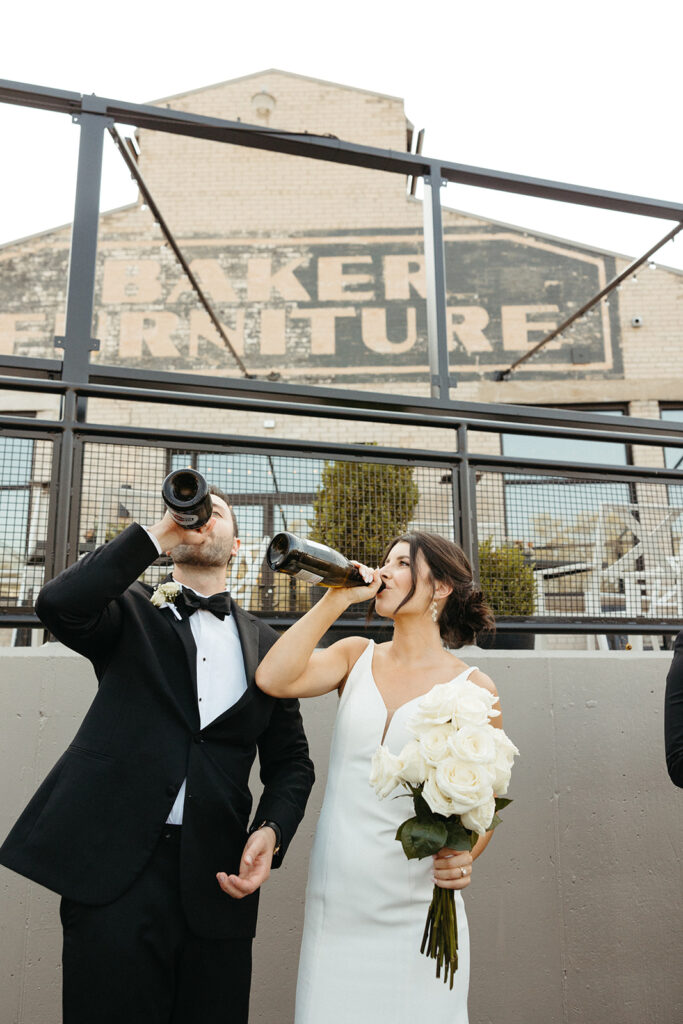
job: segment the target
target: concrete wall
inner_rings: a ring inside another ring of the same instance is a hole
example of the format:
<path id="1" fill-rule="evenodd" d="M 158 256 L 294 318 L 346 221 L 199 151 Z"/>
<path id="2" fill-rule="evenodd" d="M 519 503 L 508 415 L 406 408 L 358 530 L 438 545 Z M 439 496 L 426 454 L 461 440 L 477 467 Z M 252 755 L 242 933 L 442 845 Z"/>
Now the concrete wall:
<path id="1" fill-rule="evenodd" d="M 662 729 L 664 682 L 670 655 L 629 652 L 474 652 L 466 657 L 494 677 L 502 696 L 506 729 L 523 752 L 513 775 L 513 804 L 489 849 L 479 862 L 466 897 L 472 941 L 471 1024 L 671 1024 L 680 1019 L 683 989 L 680 969 L 682 794 L 670 784 L 664 765 Z M 56 645 L 36 651 L 11 650 L 0 653 L 0 743 L 4 759 L 0 782 L 0 830 L 3 834 L 73 734 L 94 690 L 90 665 Z M 308 813 L 283 867 L 264 889 L 255 961 L 251 1020 L 255 1024 L 291 1024 L 307 859 L 324 786 L 326 762 L 336 698 L 331 696 L 306 703 L 304 711 L 318 778 Z M 4 1024 L 57 1024 L 60 1020 L 60 935 L 56 896 L 0 868 L 0 1021 Z"/>

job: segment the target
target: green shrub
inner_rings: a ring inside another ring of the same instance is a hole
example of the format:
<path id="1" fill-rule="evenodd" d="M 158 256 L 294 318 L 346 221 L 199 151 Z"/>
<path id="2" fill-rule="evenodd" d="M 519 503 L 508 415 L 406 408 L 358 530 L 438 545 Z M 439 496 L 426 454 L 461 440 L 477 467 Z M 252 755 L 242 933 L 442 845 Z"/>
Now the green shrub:
<path id="1" fill-rule="evenodd" d="M 479 545 L 480 579 L 481 590 L 497 617 L 524 616 L 533 614 L 535 606 L 535 593 L 533 567 L 525 560 L 522 549 L 513 545 L 493 546 L 492 538 L 488 538 Z"/>
<path id="2" fill-rule="evenodd" d="M 371 567 L 378 566 L 386 544 L 395 536 L 405 532 L 418 504 L 419 490 L 414 480 L 412 467 L 381 464 L 336 461 L 325 463 L 318 493 L 314 502 L 314 517 L 311 523 L 310 538 L 340 551 L 349 558 L 357 560 Z"/>

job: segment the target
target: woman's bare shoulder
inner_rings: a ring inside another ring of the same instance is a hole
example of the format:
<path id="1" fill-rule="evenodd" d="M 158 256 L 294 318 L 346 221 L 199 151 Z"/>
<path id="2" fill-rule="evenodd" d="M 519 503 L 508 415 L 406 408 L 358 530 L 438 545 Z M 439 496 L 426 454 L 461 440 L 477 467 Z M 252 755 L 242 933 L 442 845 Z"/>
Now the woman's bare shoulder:
<path id="1" fill-rule="evenodd" d="M 469 679 L 476 684 L 488 690 L 493 695 L 497 697 L 498 693 L 497 689 L 492 679 L 486 674 L 477 668 L 475 668 L 470 674 Z"/>
<path id="2" fill-rule="evenodd" d="M 342 692 L 350 674 L 356 663 L 368 646 L 369 642 L 368 638 L 360 636 L 346 637 L 336 642 L 333 646 L 346 658 L 347 668 L 345 675 L 338 688 L 340 697 Z"/>
<path id="3" fill-rule="evenodd" d="M 370 642 L 368 638 L 360 636 L 349 636 L 337 642 L 339 646 L 344 652 L 347 658 L 350 668 L 355 662 L 365 650 Z"/>

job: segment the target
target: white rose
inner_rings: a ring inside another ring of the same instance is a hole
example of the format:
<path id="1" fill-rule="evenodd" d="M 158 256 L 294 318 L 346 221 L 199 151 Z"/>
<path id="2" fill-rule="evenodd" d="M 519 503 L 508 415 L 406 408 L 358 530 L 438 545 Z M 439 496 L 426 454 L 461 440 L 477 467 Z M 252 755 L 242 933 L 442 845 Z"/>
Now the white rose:
<path id="1" fill-rule="evenodd" d="M 153 606 L 157 607 L 161 607 L 167 603 L 166 599 L 158 587 L 153 593 L 150 599 Z"/>
<path id="2" fill-rule="evenodd" d="M 373 756 L 371 765 L 370 784 L 375 790 L 379 798 L 383 799 L 392 792 L 400 782 L 401 761 L 394 755 L 390 753 L 386 747 L 380 746 Z"/>
<path id="3" fill-rule="evenodd" d="M 496 751 L 496 755 L 493 765 L 494 776 L 493 781 L 493 791 L 501 797 L 507 793 L 510 780 L 513 761 L 515 756 L 519 755 L 519 751 L 502 729 L 494 728 L 492 730 Z"/>
<path id="4" fill-rule="evenodd" d="M 493 768 L 493 775 L 492 784 L 494 793 L 498 796 L 504 796 L 507 794 L 511 776 L 511 769 L 503 765 L 496 764 Z"/>
<path id="5" fill-rule="evenodd" d="M 450 683 L 435 685 L 420 701 L 415 715 L 409 720 L 408 727 L 413 734 L 419 736 L 421 732 L 430 729 L 434 726 L 444 724 L 450 721 L 452 713 L 452 689 Z"/>
<path id="6" fill-rule="evenodd" d="M 461 814 L 490 799 L 493 793 L 492 782 L 492 773 L 486 765 L 465 763 L 451 756 L 440 763 L 436 770 L 436 782 L 440 791 L 448 798 L 453 807 L 453 813 Z"/>
<path id="7" fill-rule="evenodd" d="M 499 757 L 504 757 L 511 768 L 515 756 L 519 756 L 519 750 L 509 738 L 503 729 L 495 728 L 492 731 L 498 754 Z"/>
<path id="8" fill-rule="evenodd" d="M 482 726 L 488 724 L 489 718 L 497 716 L 501 713 L 492 707 L 497 698 L 487 690 L 468 681 L 464 681 L 455 696 L 452 707 L 453 722 L 460 728 L 466 725 Z"/>
<path id="9" fill-rule="evenodd" d="M 459 760 L 472 763 L 490 764 L 496 761 L 497 749 L 493 736 L 494 728 L 489 725 L 481 726 L 466 725 L 452 733 L 449 739 L 449 746 L 452 753 Z"/>
<path id="10" fill-rule="evenodd" d="M 452 802 L 441 790 L 438 785 L 436 778 L 436 773 L 433 769 L 429 774 L 422 791 L 422 795 L 430 808 L 433 812 L 448 816 L 455 814 L 457 811 Z"/>
<path id="11" fill-rule="evenodd" d="M 434 725 L 427 731 L 420 733 L 418 741 L 422 755 L 427 763 L 432 766 L 436 766 L 445 758 L 449 756 L 449 739 L 454 731 L 451 725 Z"/>
<path id="12" fill-rule="evenodd" d="M 492 795 L 490 799 L 466 812 L 462 813 L 461 818 L 461 822 L 465 827 L 474 831 L 480 835 L 484 835 L 490 826 L 495 813 L 495 801 Z"/>
<path id="13" fill-rule="evenodd" d="M 398 756 L 401 764 L 400 779 L 412 785 L 416 786 L 425 781 L 428 772 L 428 768 L 421 750 L 420 744 L 417 740 L 413 740 L 406 744 Z"/>

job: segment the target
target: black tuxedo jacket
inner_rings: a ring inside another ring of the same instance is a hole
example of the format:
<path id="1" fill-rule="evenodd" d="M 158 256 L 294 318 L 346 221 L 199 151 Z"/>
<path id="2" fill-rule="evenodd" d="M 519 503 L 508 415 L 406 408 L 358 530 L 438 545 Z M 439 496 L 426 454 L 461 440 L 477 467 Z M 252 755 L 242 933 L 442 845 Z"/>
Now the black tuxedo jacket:
<path id="1" fill-rule="evenodd" d="M 678 787 L 683 787 L 683 631 L 677 635 L 674 645 L 674 657 L 667 677 L 665 697 L 665 747 L 667 768 L 671 779 Z"/>
<path id="2" fill-rule="evenodd" d="M 39 788 L 0 849 L 0 863 L 73 900 L 94 906 L 109 903 L 121 895 L 141 872 L 152 854 L 183 779 L 187 778 L 180 857 L 182 901 L 190 928 L 198 935 L 213 938 L 247 937 L 254 934 L 259 892 L 237 901 L 220 891 L 215 872 L 237 873 L 248 830 L 252 801 L 247 780 L 258 749 L 263 792 L 253 821 L 274 820 L 281 828 L 282 844 L 273 866 L 278 866 L 302 817 L 314 777 L 297 701 L 272 699 L 253 683 L 256 666 L 278 637 L 273 629 L 232 604 L 246 667 L 247 690 L 233 706 L 201 730 L 196 691 L 196 649 L 189 620 L 179 621 L 170 608 L 160 609 L 150 603 L 151 587 L 134 581 L 158 555 L 153 542 L 142 528 L 134 524 L 113 541 L 79 560 L 44 587 L 35 606 L 39 617 L 57 638 L 92 662 L 100 686 L 75 738 Z"/>

